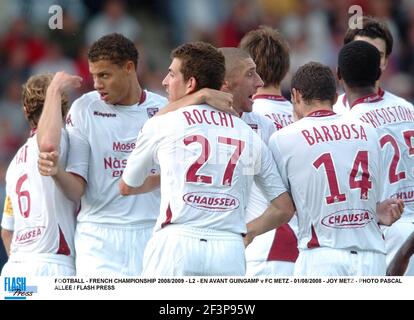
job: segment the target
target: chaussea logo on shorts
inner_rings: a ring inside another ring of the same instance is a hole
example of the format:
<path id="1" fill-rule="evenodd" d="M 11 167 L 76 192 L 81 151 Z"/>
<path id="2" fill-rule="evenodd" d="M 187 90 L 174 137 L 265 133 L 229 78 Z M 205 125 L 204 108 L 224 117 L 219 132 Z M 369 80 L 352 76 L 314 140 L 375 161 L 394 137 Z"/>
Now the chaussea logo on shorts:
<path id="1" fill-rule="evenodd" d="M 193 207 L 201 210 L 205 210 L 219 212 L 224 212 L 233 210 L 239 208 L 239 200 L 236 198 L 228 194 L 208 192 L 192 192 L 184 195 L 183 199 L 185 203 Z"/>
<path id="2" fill-rule="evenodd" d="M 363 209 L 348 209 L 344 210 L 341 210 L 333 213 L 327 216 L 322 219 L 322 224 L 327 227 L 336 228 L 359 228 L 363 227 L 372 221 L 374 216 L 370 211 Z"/>

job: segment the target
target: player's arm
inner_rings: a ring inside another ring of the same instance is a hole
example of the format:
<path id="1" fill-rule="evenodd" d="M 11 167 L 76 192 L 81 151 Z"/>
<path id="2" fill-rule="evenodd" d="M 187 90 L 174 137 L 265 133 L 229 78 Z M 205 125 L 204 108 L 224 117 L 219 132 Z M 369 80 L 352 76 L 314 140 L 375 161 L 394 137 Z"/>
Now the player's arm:
<path id="1" fill-rule="evenodd" d="M 261 216 L 253 220 L 247 224 L 247 233 L 244 240 L 246 246 L 252 242 L 255 237 L 269 231 L 279 227 L 284 224 L 289 222 L 295 213 L 295 209 L 292 200 L 290 196 L 286 191 L 271 201 L 270 205 Z"/>
<path id="2" fill-rule="evenodd" d="M 59 162 L 59 154 L 56 150 L 52 152 L 41 152 L 39 156 L 38 163 L 38 168 L 40 173 L 45 176 L 52 176 L 54 180 L 59 187 L 66 196 L 71 200 L 78 203 L 85 192 L 86 186 L 86 182 L 82 176 L 70 172 L 66 172 Z"/>
<path id="3" fill-rule="evenodd" d="M 404 210 L 404 201 L 401 199 L 391 198 L 383 201 L 377 204 L 377 209 L 376 211 L 378 219 L 379 224 L 389 226 L 391 225 L 400 218 Z"/>
<path id="4" fill-rule="evenodd" d="M 236 115 L 235 111 L 232 107 L 233 101 L 233 94 L 222 91 L 207 88 L 203 88 L 191 94 L 187 95 L 176 101 L 170 103 L 164 108 L 159 111 L 156 116 L 168 113 L 190 105 L 195 105 L 202 104 L 206 103 L 220 111 L 221 111 Z"/>
<path id="5" fill-rule="evenodd" d="M 50 152 L 59 150 L 61 131 L 63 125 L 62 110 L 61 104 L 62 100 L 62 95 L 67 89 L 80 87 L 82 79 L 81 77 L 72 75 L 62 71 L 56 73 L 47 89 L 42 113 L 37 128 L 37 140 L 40 152 Z"/>
<path id="6" fill-rule="evenodd" d="M 5 248 L 8 256 L 9 254 L 10 256 L 10 251 L 11 243 L 13 238 L 14 222 L 14 214 L 11 199 L 7 194 L 5 200 L 3 214 L 1 224 L 1 237 Z"/>
<path id="7" fill-rule="evenodd" d="M 159 187 L 160 183 L 160 176 L 161 175 L 157 174 L 155 175 L 151 175 L 147 177 L 142 185 L 138 187 L 132 187 L 128 185 L 121 179 L 119 185 L 119 187 L 121 195 L 125 196 L 129 195 L 140 194 L 150 192 Z"/>
<path id="8" fill-rule="evenodd" d="M 119 189 L 121 194 L 125 196 L 130 195 L 143 193 L 151 191 L 159 186 L 160 182 L 160 176 L 151 174 L 151 171 L 155 164 L 154 159 L 158 142 L 162 128 L 165 119 L 161 118 L 152 118 L 144 125 L 137 139 L 135 148 L 129 157 L 125 168 L 119 183 Z"/>
<path id="9" fill-rule="evenodd" d="M 13 231 L 2 228 L 1 231 L 1 236 L 6 252 L 9 257 L 10 254 L 10 249 L 13 236 Z"/>
<path id="10" fill-rule="evenodd" d="M 404 243 L 397 252 L 388 267 L 386 275 L 389 276 L 403 276 L 408 266 L 411 257 L 414 253 L 414 231 Z"/>

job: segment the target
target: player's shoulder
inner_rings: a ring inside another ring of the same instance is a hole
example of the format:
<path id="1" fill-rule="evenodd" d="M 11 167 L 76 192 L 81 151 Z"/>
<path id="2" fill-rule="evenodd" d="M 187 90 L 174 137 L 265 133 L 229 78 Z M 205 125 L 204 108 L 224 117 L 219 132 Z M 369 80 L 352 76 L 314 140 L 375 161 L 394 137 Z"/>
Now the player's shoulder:
<path id="1" fill-rule="evenodd" d="M 168 103 L 168 99 L 165 97 L 161 95 L 148 90 L 144 90 L 144 91 L 146 95 L 146 99 L 144 102 L 145 107 L 149 108 L 153 106 L 156 107 L 161 108 L 165 107 Z"/>
<path id="2" fill-rule="evenodd" d="M 404 98 L 396 95 L 388 91 L 384 91 L 384 93 L 383 98 L 385 102 L 392 102 L 400 104 L 398 105 L 403 105 L 413 107 L 412 103 L 408 101 Z"/>
<path id="3" fill-rule="evenodd" d="M 96 91 L 92 91 L 87 93 L 86 93 L 81 96 L 74 101 L 71 107 L 71 113 L 78 112 L 82 111 L 80 110 L 85 110 L 92 107 L 95 104 L 99 103 L 103 103 L 100 98 L 99 93 Z"/>

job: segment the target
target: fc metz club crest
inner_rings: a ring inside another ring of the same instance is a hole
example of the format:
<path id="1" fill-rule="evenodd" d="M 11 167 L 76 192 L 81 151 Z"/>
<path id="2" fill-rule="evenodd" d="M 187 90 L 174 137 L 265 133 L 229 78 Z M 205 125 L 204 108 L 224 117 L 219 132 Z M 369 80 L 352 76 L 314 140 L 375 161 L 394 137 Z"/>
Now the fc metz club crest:
<path id="1" fill-rule="evenodd" d="M 147 113 L 149 118 L 152 118 L 159 110 L 159 108 L 147 108 Z"/>

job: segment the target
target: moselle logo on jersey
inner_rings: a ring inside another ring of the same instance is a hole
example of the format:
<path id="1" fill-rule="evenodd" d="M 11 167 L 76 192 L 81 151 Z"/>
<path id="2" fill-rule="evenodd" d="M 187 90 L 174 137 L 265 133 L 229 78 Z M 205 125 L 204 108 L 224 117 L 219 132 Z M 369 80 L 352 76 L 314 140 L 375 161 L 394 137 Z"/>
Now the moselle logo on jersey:
<path id="1" fill-rule="evenodd" d="M 391 195 L 391 198 L 403 199 L 404 203 L 410 203 L 414 202 L 414 186 L 407 186 L 409 187 L 405 187 L 398 190 L 395 194 Z"/>
<path id="2" fill-rule="evenodd" d="M 341 210 L 330 214 L 322 219 L 322 224 L 327 227 L 336 228 L 359 228 L 363 227 L 368 224 L 374 219 L 374 215 L 368 210 L 364 209 L 344 209 L 346 210 Z"/>
<path id="3" fill-rule="evenodd" d="M 45 228 L 45 226 L 35 226 L 37 227 L 32 227 L 23 229 L 18 231 L 15 236 L 14 240 L 16 245 L 24 245 L 32 243 L 38 240 L 43 235 Z"/>
<path id="4" fill-rule="evenodd" d="M 113 151 L 118 152 L 124 152 L 128 153 L 132 152 L 135 148 L 136 145 L 135 142 L 113 142 Z"/>
<path id="5" fill-rule="evenodd" d="M 104 169 L 107 170 L 111 171 L 112 175 L 112 177 L 121 177 L 124 169 L 125 169 L 127 163 L 127 159 L 120 159 L 116 157 L 109 156 L 109 157 L 104 158 Z"/>
<path id="6" fill-rule="evenodd" d="M 37 293 L 37 286 L 28 286 L 26 277 L 4 277 L 4 290 L 6 294 L 4 298 L 6 300 L 25 300 L 29 297 L 33 296 L 33 293 Z"/>
<path id="7" fill-rule="evenodd" d="M 184 195 L 183 199 L 185 203 L 193 207 L 201 210 L 205 210 L 217 212 L 225 212 L 237 209 L 239 206 L 239 200 L 233 196 L 228 194 L 208 192 L 191 192 Z"/>

